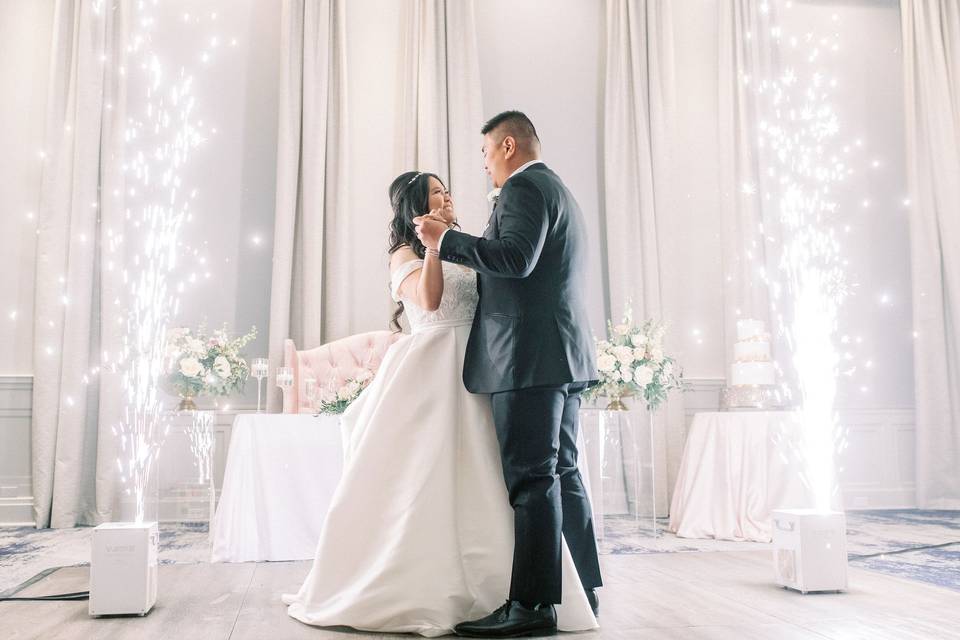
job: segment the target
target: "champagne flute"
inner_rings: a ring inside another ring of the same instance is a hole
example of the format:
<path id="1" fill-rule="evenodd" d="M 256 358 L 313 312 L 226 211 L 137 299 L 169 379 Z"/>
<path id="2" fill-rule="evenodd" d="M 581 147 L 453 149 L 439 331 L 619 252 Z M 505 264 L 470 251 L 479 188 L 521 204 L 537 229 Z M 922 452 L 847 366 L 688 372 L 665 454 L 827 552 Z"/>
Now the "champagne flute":
<path id="1" fill-rule="evenodd" d="M 261 413 L 261 384 L 263 379 L 269 376 L 269 364 L 267 358 L 256 358 L 252 360 L 251 369 L 252 376 L 257 379 L 257 389 L 258 393 L 257 404 L 257 413 Z"/>
<path id="2" fill-rule="evenodd" d="M 281 389 L 285 399 L 288 392 L 293 387 L 293 371 L 292 367 L 287 367 L 278 367 L 276 374 L 276 385 Z"/>
<path id="3" fill-rule="evenodd" d="M 313 377 L 306 377 L 304 380 L 304 390 L 311 413 L 316 412 L 316 401 L 318 389 L 317 380 Z"/>

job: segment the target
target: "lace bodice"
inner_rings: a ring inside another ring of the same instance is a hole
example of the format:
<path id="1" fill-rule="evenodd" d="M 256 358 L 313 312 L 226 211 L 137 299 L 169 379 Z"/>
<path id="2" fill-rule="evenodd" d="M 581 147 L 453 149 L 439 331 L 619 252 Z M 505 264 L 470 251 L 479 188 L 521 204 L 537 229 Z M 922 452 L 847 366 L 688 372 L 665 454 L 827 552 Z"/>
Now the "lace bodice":
<path id="1" fill-rule="evenodd" d="M 446 326 L 467 325 L 472 323 L 478 300 L 476 284 L 476 272 L 447 262 L 443 264 L 443 272 L 444 288 L 440 306 L 436 311 L 426 311 L 414 302 L 402 296 L 399 290 L 400 285 L 407 276 L 423 266 L 423 260 L 413 260 L 400 265 L 391 276 L 391 290 L 394 301 L 404 301 L 404 310 L 413 332 L 417 332 L 426 328 Z"/>

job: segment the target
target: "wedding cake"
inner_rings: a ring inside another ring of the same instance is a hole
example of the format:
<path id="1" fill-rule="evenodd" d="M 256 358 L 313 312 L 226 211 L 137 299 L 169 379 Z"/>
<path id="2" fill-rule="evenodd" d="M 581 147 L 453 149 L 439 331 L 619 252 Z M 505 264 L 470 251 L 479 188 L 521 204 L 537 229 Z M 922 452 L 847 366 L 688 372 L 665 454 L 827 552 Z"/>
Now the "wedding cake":
<path id="1" fill-rule="evenodd" d="M 724 409 L 759 408 L 772 408 L 780 405 L 776 384 L 776 373 L 771 354 L 770 334 L 766 332 L 764 323 L 759 320 L 745 319 L 737 321 L 737 339 L 734 345 L 734 361 L 731 366 L 729 383 L 722 394 L 721 403 Z"/>

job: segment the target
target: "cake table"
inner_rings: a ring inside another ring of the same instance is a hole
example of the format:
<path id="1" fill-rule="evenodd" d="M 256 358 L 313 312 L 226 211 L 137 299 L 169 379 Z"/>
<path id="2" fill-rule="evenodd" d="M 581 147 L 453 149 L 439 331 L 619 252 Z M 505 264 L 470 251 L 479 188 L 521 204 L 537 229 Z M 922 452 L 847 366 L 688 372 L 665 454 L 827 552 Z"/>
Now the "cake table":
<path id="1" fill-rule="evenodd" d="M 669 530 L 684 538 L 712 538 L 730 540 L 770 541 L 772 530 L 771 510 L 779 508 L 797 508 L 810 506 L 797 463 L 790 463 L 777 444 L 781 438 L 788 438 L 799 425 L 793 412 L 730 411 L 726 412 L 702 412 L 695 415 L 688 434 L 671 504 Z"/>

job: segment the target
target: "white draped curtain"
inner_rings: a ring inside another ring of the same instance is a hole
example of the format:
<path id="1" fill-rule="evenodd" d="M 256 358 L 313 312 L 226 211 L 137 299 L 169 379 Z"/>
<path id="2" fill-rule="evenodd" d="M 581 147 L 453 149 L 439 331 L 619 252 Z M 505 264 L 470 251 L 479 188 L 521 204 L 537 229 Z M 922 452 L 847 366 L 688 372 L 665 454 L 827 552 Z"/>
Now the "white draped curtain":
<path id="1" fill-rule="evenodd" d="M 914 331 L 914 359 L 916 414 L 916 485 L 918 506 L 922 508 L 960 509 L 960 5 L 953 0 L 900 0 L 904 64 L 907 165 L 911 204 L 910 220 Z"/>
<path id="2" fill-rule="evenodd" d="M 718 132 L 721 238 L 724 291 L 722 341 L 726 349 L 726 363 L 732 362 L 737 320 L 750 318 L 764 321 L 771 332 L 777 333 L 771 322 L 769 288 L 762 275 L 766 271 L 775 272 L 774 256 L 768 256 L 766 238 L 774 234 L 776 215 L 765 214 L 763 199 L 775 186 L 764 183 L 757 135 L 763 107 L 754 88 L 766 78 L 773 77 L 776 60 L 776 44 L 769 35 L 774 23 L 772 3 L 761 0 L 731 0 L 718 3 Z"/>
<path id="3" fill-rule="evenodd" d="M 609 296 L 608 317 L 619 319 L 629 302 L 635 319 L 662 318 L 661 273 L 664 257 L 660 253 L 662 227 L 657 218 L 664 215 L 670 186 L 670 119 L 674 74 L 671 13 L 670 4 L 657 1 L 609 0 L 606 4 L 606 48 L 603 125 L 603 186 L 602 201 L 605 229 L 605 267 Z M 657 515 L 666 514 L 668 489 L 667 458 L 679 458 L 682 446 L 680 429 L 667 429 L 665 415 L 670 414 L 672 424 L 683 412 L 676 410 L 682 403 L 678 395 L 656 417 L 654 429 L 654 451 Z"/>
<path id="4" fill-rule="evenodd" d="M 282 364 L 284 339 L 292 338 L 300 349 L 313 347 L 350 333 L 348 309 L 334 300 L 349 300 L 350 279 L 348 265 L 352 223 L 345 205 L 348 186 L 347 103 L 345 18 L 346 0 L 283 0 L 281 22 L 281 64 L 279 82 L 279 119 L 277 169 L 277 181 L 269 337 L 269 352 L 271 371 Z M 268 410 L 278 411 L 282 401 L 278 391 L 269 384 Z"/>
<path id="5" fill-rule="evenodd" d="M 100 198 L 114 188 L 122 145 L 123 92 L 113 63 L 122 56 L 123 20 L 129 13 L 127 3 L 122 0 L 111 10 L 104 10 L 105 4 L 83 0 L 59 0 L 55 7 L 42 180 L 37 242 L 34 330 L 34 377 L 32 407 L 32 472 L 35 526 L 70 527 L 80 524 L 98 524 L 111 519 L 116 499 L 115 449 L 111 429 L 119 415 L 122 388 L 111 371 L 99 372 L 100 351 L 119 348 L 122 336 L 115 324 L 99 322 L 121 288 L 119 272 L 101 271 L 101 256 L 111 228 L 122 226 L 121 208 L 110 198 Z"/>
<path id="6" fill-rule="evenodd" d="M 396 172 L 415 170 L 434 172 L 448 183 L 464 231 L 477 233 L 486 221 L 486 183 L 479 151 L 482 144 L 480 130 L 484 121 L 482 103 L 473 0 L 450 2 L 446 0 L 405 0 L 402 8 L 398 79 Z"/>

